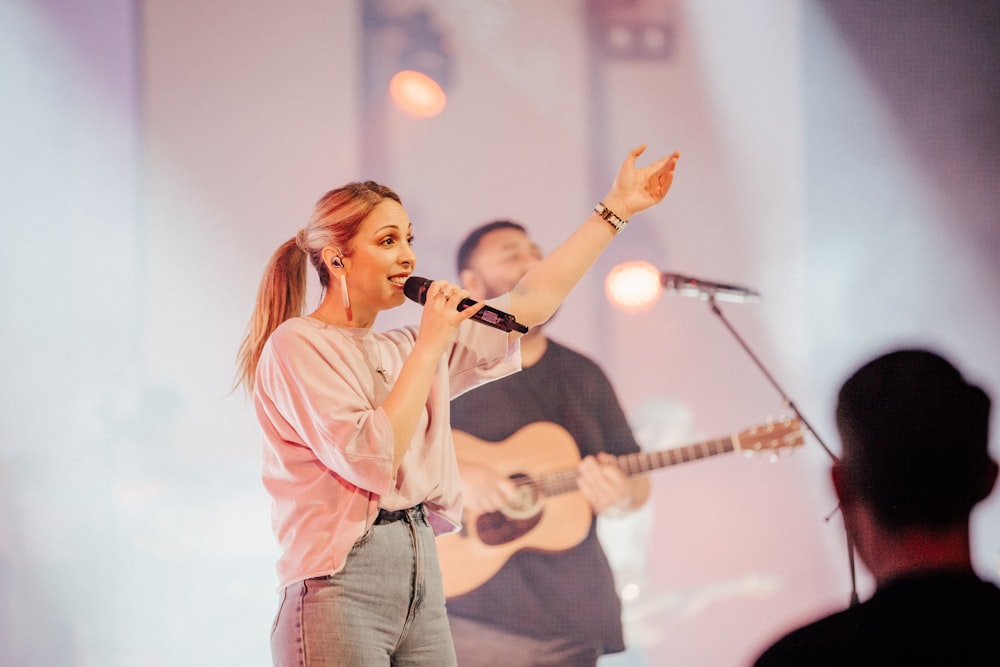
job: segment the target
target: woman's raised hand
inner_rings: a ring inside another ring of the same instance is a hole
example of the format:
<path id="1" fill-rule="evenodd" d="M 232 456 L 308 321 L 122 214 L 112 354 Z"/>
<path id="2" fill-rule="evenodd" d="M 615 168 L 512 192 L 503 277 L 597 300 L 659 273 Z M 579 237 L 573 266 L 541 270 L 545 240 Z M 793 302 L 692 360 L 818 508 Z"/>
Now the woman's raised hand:
<path id="1" fill-rule="evenodd" d="M 636 161 L 646 148 L 645 143 L 631 150 L 621 166 L 610 191 L 603 201 L 604 205 L 626 221 L 633 215 L 658 203 L 665 197 L 671 186 L 675 169 L 680 153 L 676 152 L 645 167 L 640 168 L 636 166 Z"/>

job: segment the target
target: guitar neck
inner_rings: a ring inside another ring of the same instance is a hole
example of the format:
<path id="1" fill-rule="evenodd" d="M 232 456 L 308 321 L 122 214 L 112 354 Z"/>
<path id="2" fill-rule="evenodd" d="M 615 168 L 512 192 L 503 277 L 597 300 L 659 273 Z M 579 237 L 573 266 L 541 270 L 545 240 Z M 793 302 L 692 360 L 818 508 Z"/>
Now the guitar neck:
<path id="1" fill-rule="evenodd" d="M 617 465 L 628 476 L 638 475 L 657 469 L 735 451 L 736 447 L 732 436 L 676 448 L 650 452 L 640 452 L 617 457 Z"/>
<path id="2" fill-rule="evenodd" d="M 661 468 L 735 451 L 736 445 L 732 436 L 671 449 L 649 452 L 640 452 L 618 456 L 616 463 L 625 475 L 630 477 Z M 534 481 L 546 496 L 552 496 L 576 490 L 578 471 L 574 468 L 543 474 Z"/>

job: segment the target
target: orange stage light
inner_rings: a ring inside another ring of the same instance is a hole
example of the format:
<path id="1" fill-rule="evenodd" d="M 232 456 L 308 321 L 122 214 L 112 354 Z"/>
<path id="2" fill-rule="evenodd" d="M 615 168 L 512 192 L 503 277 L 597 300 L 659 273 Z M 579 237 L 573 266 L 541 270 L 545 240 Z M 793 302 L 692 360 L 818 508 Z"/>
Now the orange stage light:
<path id="1" fill-rule="evenodd" d="M 610 302 L 616 307 L 626 312 L 641 312 L 649 309 L 658 299 L 662 291 L 660 276 L 660 271 L 650 263 L 643 261 L 630 261 L 615 266 L 608 274 L 605 283 L 605 291 Z"/>
<path id="2" fill-rule="evenodd" d="M 436 116 L 444 110 L 447 101 L 447 97 L 440 85 L 432 78 L 418 71 L 412 70 L 403 70 L 396 73 L 391 79 L 389 85 L 389 91 L 392 98 L 399 109 L 413 117 L 426 118 Z"/>

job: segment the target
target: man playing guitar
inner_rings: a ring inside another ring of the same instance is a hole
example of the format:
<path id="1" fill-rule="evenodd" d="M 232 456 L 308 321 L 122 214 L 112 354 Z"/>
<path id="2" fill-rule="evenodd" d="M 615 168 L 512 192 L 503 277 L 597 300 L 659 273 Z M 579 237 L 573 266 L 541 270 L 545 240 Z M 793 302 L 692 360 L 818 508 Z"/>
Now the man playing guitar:
<path id="1" fill-rule="evenodd" d="M 630 512 L 647 502 L 650 481 L 644 476 L 628 477 L 614 462 L 617 456 L 640 452 L 608 377 L 595 362 L 547 338 L 537 326 L 521 338 L 522 371 L 454 399 L 451 410 L 467 517 L 478 517 L 484 530 L 492 516 L 513 518 L 507 529 L 517 529 L 519 509 L 528 530 L 539 520 L 552 522 L 555 542 L 520 549 L 504 555 L 497 571 L 487 570 L 482 581 L 461 582 L 460 593 L 450 594 L 447 605 L 459 663 L 463 667 L 548 665 L 593 667 L 601 654 L 624 651 L 620 604 L 610 567 L 597 536 L 595 515 L 605 512 Z M 462 244 L 458 257 L 459 279 L 474 299 L 481 300 L 509 291 L 528 268 L 541 258 L 541 252 L 520 224 L 498 220 L 473 231 Z M 567 494 L 566 507 L 531 495 L 504 471 L 502 463 L 514 456 L 515 446 L 541 470 L 571 467 L 578 493 Z M 496 465 L 490 465 L 481 454 L 484 444 L 496 450 Z M 441 558 L 445 581 L 456 578 Z M 441 552 L 452 535 L 438 539 Z M 549 502 L 540 513 L 534 502 Z"/>

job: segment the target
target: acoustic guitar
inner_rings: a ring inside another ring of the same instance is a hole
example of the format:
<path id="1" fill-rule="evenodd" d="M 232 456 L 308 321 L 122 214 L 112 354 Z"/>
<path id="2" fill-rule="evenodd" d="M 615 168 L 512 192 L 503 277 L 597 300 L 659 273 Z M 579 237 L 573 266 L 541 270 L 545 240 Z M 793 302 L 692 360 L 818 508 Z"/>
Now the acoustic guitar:
<path id="1" fill-rule="evenodd" d="M 458 461 L 487 465 L 512 480 L 518 489 L 515 501 L 499 511 L 478 514 L 466 508 L 461 531 L 437 538 L 437 544 L 446 597 L 450 598 L 473 590 L 495 575 L 511 556 L 524 549 L 552 552 L 564 551 L 579 544 L 589 532 L 593 516 L 589 503 L 576 486 L 579 451 L 572 437 L 563 427 L 551 422 L 535 422 L 524 427 L 502 442 L 490 443 L 458 430 L 453 430 Z M 661 468 L 730 452 L 742 451 L 750 455 L 803 445 L 802 423 L 796 417 L 752 427 L 729 437 L 664 450 L 629 454 L 617 457 L 616 464 L 629 477 Z"/>

